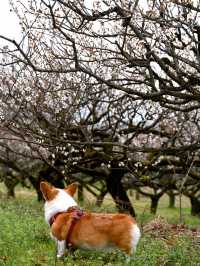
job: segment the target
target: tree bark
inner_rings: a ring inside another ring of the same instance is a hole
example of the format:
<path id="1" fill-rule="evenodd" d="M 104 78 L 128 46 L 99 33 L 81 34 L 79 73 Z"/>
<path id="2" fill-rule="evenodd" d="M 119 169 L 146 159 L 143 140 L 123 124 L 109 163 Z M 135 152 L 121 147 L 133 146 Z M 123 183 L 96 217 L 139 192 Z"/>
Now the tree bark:
<path id="1" fill-rule="evenodd" d="M 79 184 L 78 187 L 78 202 L 84 202 L 83 188 L 83 186 Z"/>
<path id="2" fill-rule="evenodd" d="M 7 188 L 7 197 L 10 198 L 15 198 L 15 189 L 14 191 L 15 187 L 16 186 L 10 186 L 8 187 Z"/>
<path id="3" fill-rule="evenodd" d="M 170 191 L 168 194 L 169 198 L 169 208 L 175 208 L 175 200 L 176 198 L 174 193 L 172 192 L 174 191 Z"/>
<path id="4" fill-rule="evenodd" d="M 7 178 L 4 182 L 5 185 L 7 190 L 7 197 L 10 198 L 10 197 L 15 198 L 15 186 L 16 186 L 18 182 L 15 182 L 14 177 L 7 177 Z"/>
<path id="5" fill-rule="evenodd" d="M 43 199 L 42 192 L 40 190 L 40 180 L 41 182 L 40 178 L 36 178 L 32 176 L 29 176 L 28 178 L 31 184 L 35 190 L 37 194 L 37 199 L 38 201 L 42 201 Z"/>
<path id="6" fill-rule="evenodd" d="M 157 210 L 158 204 L 160 197 L 154 195 L 149 198 L 151 198 L 151 202 L 150 211 L 152 214 L 156 214 Z"/>
<path id="7" fill-rule="evenodd" d="M 138 200 L 140 200 L 140 194 L 137 190 L 135 194 L 135 199 Z"/>
<path id="8" fill-rule="evenodd" d="M 106 183 L 108 192 L 110 193 L 115 203 L 117 208 L 118 208 L 119 212 L 127 212 L 133 216 L 134 218 L 136 215 L 135 211 L 131 203 L 123 186 L 121 181 L 124 174 L 124 170 L 119 168 L 113 168 L 111 171 L 111 172 L 107 178 L 106 179 Z"/>
<path id="9" fill-rule="evenodd" d="M 107 194 L 107 190 L 102 190 L 98 196 L 97 195 L 96 205 L 97 207 L 101 207 L 102 204 L 105 196 Z"/>
<path id="10" fill-rule="evenodd" d="M 43 198 L 42 194 L 40 190 L 40 182 L 42 181 L 46 181 L 53 185 L 54 186 L 58 188 L 64 188 L 64 182 L 62 177 L 57 174 L 53 168 L 49 167 L 44 167 L 44 169 L 43 169 L 39 172 L 39 176 L 37 177 L 29 176 L 29 179 L 32 185 L 36 191 L 37 195 L 38 202 L 39 201 L 43 200 Z"/>
<path id="11" fill-rule="evenodd" d="M 190 198 L 191 206 L 191 215 L 196 216 L 200 216 L 200 199 L 191 196 Z"/>

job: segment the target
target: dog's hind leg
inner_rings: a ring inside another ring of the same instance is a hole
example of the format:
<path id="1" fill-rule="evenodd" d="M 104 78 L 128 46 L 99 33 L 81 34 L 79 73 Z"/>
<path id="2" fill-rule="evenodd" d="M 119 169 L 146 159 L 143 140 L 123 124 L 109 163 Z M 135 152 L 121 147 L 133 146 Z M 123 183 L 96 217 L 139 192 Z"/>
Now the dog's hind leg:
<path id="1" fill-rule="evenodd" d="M 131 241 L 131 252 L 129 253 L 133 254 L 135 253 L 138 242 L 141 236 L 141 233 L 139 228 L 135 223 L 132 228 L 131 237 L 132 238 Z"/>
<path id="2" fill-rule="evenodd" d="M 139 240 L 141 236 L 140 230 L 139 227 L 135 224 L 134 224 L 131 229 L 129 241 L 123 241 L 123 238 L 122 241 L 118 244 L 120 244 L 119 247 L 124 253 L 126 259 L 126 263 L 129 263 L 134 260 L 135 256 L 136 248 Z"/>

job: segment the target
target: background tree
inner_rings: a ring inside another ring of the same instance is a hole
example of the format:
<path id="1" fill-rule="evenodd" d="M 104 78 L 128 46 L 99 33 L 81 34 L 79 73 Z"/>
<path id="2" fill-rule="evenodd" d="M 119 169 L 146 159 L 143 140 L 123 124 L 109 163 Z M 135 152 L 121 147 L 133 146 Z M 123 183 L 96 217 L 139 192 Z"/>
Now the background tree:
<path id="1" fill-rule="evenodd" d="M 146 8 L 142 7 L 140 1 L 136 1 L 131 5 L 129 1 L 94 1 L 93 10 L 88 10 L 83 1 L 48 1 L 40 0 L 15 5 L 12 1 L 12 7 L 18 16 L 25 36 L 20 43 L 1 35 L 11 46 L 2 48 L 1 95 L 1 119 L 3 131 L 9 131 L 9 136 L 26 144 L 29 149 L 29 156 L 46 164 L 41 177 L 53 180 L 54 175 L 59 183 L 67 176 L 72 180 L 77 178 L 77 174 L 84 173 L 89 177 L 92 184 L 102 179 L 119 209 L 127 210 L 135 215 L 125 189 L 124 176 L 129 173 L 129 185 L 146 194 L 146 187 L 151 187 L 156 194 L 149 194 L 152 199 L 172 189 L 191 196 L 196 198 L 190 202 L 196 202 L 192 214 L 199 214 L 199 179 L 198 175 L 199 159 L 199 32 L 198 18 L 200 10 L 197 2 L 169 1 L 148 1 Z"/>

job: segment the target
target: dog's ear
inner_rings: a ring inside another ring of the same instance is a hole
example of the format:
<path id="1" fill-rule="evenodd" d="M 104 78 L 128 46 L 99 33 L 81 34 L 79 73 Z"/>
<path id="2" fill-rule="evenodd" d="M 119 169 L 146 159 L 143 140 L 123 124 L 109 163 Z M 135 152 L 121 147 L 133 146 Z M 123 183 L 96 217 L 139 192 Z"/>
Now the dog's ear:
<path id="1" fill-rule="evenodd" d="M 40 182 L 40 189 L 43 195 L 44 199 L 48 201 L 53 199 L 56 195 L 58 192 L 55 187 L 54 187 L 48 183 L 46 182 Z"/>
<path id="2" fill-rule="evenodd" d="M 69 195 L 73 197 L 76 191 L 78 186 L 77 183 L 73 183 L 71 184 L 65 188 L 65 190 Z"/>

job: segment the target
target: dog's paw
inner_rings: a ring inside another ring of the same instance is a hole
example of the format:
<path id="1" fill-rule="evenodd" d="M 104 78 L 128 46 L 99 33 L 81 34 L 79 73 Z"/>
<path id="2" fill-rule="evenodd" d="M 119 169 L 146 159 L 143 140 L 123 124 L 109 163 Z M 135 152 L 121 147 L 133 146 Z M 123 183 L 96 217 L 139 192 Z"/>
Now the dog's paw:
<path id="1" fill-rule="evenodd" d="M 57 254 L 57 258 L 63 258 L 64 256 L 64 254 Z"/>

